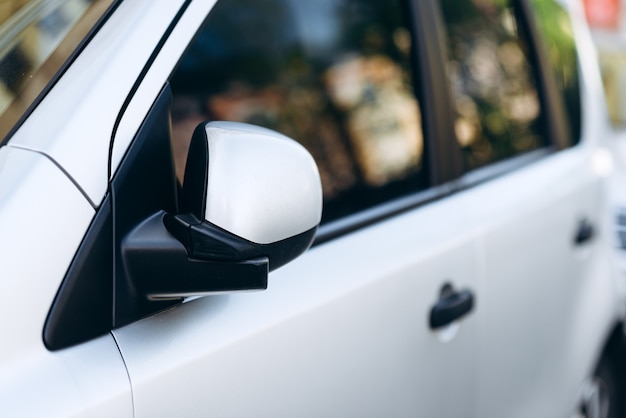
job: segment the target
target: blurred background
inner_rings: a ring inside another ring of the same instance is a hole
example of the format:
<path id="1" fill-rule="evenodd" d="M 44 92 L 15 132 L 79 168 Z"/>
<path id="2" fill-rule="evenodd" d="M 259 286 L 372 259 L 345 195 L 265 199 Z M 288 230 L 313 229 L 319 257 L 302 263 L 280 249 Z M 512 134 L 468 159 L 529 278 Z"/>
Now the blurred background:
<path id="1" fill-rule="evenodd" d="M 626 0 L 584 0 L 585 13 L 598 49 L 602 74 L 611 120 L 615 128 L 626 131 Z"/>

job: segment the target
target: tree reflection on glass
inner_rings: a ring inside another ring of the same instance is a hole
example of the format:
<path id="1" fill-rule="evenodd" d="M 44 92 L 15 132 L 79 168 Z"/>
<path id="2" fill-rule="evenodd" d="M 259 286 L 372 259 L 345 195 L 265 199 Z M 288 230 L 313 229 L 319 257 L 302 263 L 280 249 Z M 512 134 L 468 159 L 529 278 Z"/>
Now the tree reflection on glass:
<path id="1" fill-rule="evenodd" d="M 577 56 L 572 23 L 568 14 L 560 4 L 553 0 L 531 0 L 531 4 L 542 40 L 548 54 L 558 88 L 562 96 L 569 124 L 571 143 L 575 144 L 580 140 L 581 128 L 580 120 L 581 112 L 580 89 Z"/>
<path id="2" fill-rule="evenodd" d="M 425 186 L 426 178 L 421 166 L 423 142 L 419 108 L 413 92 L 410 68 L 411 37 L 399 1 L 367 0 L 320 0 L 313 2 L 294 0 L 236 1 L 220 0 L 170 82 L 174 91 L 173 132 L 177 174 L 181 178 L 189 139 L 196 124 L 204 120 L 226 120 L 247 122 L 277 130 L 301 142 L 314 156 L 321 173 L 325 200 L 324 222 Z"/>
<path id="3" fill-rule="evenodd" d="M 529 65 L 527 45 L 520 36 L 513 8 L 505 0 L 441 0 L 441 7 L 448 36 L 449 57 L 448 70 L 456 111 L 455 132 L 464 152 L 467 168 L 472 169 L 537 148 L 542 144 L 539 129 L 540 105 L 532 70 Z"/>

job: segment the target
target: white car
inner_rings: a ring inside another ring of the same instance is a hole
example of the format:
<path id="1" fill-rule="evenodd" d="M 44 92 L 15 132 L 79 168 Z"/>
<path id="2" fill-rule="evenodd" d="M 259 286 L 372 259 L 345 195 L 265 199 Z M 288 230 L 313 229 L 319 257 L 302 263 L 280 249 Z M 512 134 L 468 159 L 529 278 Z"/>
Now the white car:
<path id="1" fill-rule="evenodd" d="M 5 295 L 0 307 L 0 416 L 179 417 L 615 417 L 624 415 L 623 349 L 624 277 L 616 265 L 615 216 L 607 191 L 612 170 L 608 124 L 596 59 L 583 19 L 582 6 L 547 0 L 94 0 L 16 1 L 0 3 L 0 293 Z"/>

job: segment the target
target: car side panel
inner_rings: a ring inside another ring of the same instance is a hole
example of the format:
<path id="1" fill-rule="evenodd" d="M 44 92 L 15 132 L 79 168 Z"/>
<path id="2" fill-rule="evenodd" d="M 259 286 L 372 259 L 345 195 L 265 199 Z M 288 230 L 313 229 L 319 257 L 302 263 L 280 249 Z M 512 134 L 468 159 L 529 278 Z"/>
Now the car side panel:
<path id="1" fill-rule="evenodd" d="M 473 222 L 482 226 L 481 238 L 483 302 L 484 310 L 480 319 L 478 377 L 478 416 L 540 417 L 567 416 L 575 411 L 582 382 L 592 371 L 601 346 L 615 320 L 615 283 L 610 273 L 604 226 L 605 198 L 601 177 L 594 170 L 593 161 L 595 152 L 592 148 L 576 147 L 551 156 L 524 169 L 469 192 L 474 194 Z M 576 245 L 575 240 L 582 222 L 589 222 L 594 227 L 594 235 L 590 240 Z"/>
<path id="2" fill-rule="evenodd" d="M 0 347 L 0 403 L 3 416 L 109 416 L 132 417 L 132 402 L 127 374 L 118 350 L 110 334 L 79 346 L 56 352 L 49 352 L 44 345 L 42 333 L 49 308 L 77 249 L 94 215 L 94 209 L 67 176 L 48 158 L 38 153 L 8 146 L 0 148 L 0 264 L 2 268 L 0 291 L 4 296 L 0 309 L 0 332 L 3 337 Z"/>
<path id="3" fill-rule="evenodd" d="M 136 417 L 177 416 L 263 417 L 426 416 L 433 417 L 472 416 L 476 322 L 473 312 L 446 332 L 432 332 L 428 325 L 429 313 L 444 283 L 453 283 L 457 288 L 475 290 L 476 281 L 475 244 L 471 224 L 463 209 L 468 202 L 452 197 L 314 248 L 293 262 L 270 275 L 268 290 L 263 292 L 210 296 L 194 300 L 128 326 L 113 331 L 129 371 L 133 392 Z"/>
<path id="4" fill-rule="evenodd" d="M 474 190 L 473 221 L 483 226 L 480 243 L 482 262 L 480 277 L 484 298 L 484 314 L 479 320 L 477 378 L 477 416 L 541 417 L 572 416 L 578 408 L 584 381 L 592 375 L 610 332 L 620 319 L 624 295 L 613 271 L 610 258 L 612 238 L 607 222 L 606 176 L 612 171 L 611 158 L 604 146 L 610 135 L 595 52 L 585 22 L 581 2 L 569 7 L 574 25 L 581 79 L 582 135 L 580 144 L 480 187 Z M 586 220 L 594 227 L 594 237 L 587 242 L 576 246 L 575 239 L 581 223 Z"/>

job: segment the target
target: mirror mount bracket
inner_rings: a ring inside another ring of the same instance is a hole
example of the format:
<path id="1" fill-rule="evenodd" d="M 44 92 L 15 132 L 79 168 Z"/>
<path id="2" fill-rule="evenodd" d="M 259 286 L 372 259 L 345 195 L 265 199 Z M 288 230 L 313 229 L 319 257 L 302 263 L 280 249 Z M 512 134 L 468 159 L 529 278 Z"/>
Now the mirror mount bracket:
<path id="1" fill-rule="evenodd" d="M 173 215 L 165 214 L 164 223 L 168 231 L 180 241 L 186 248 L 190 257 L 201 260 L 237 261 L 257 258 L 260 254 L 269 258 L 269 271 L 273 271 L 296 257 L 309 248 L 315 236 L 317 226 L 293 237 L 269 244 L 260 244 L 252 242 L 229 232 L 207 221 L 198 221 L 194 215 L 187 214 L 183 215 Z"/>
<path id="2" fill-rule="evenodd" d="M 266 290 L 269 268 L 269 258 L 264 256 L 241 260 L 217 260 L 199 259 L 191 256 L 179 238 L 172 235 L 164 225 L 169 216 L 165 211 L 159 211 L 149 217 L 132 230 L 123 240 L 121 250 L 124 267 L 134 287 L 151 300 L 179 299 L 190 296 L 245 290 Z"/>

